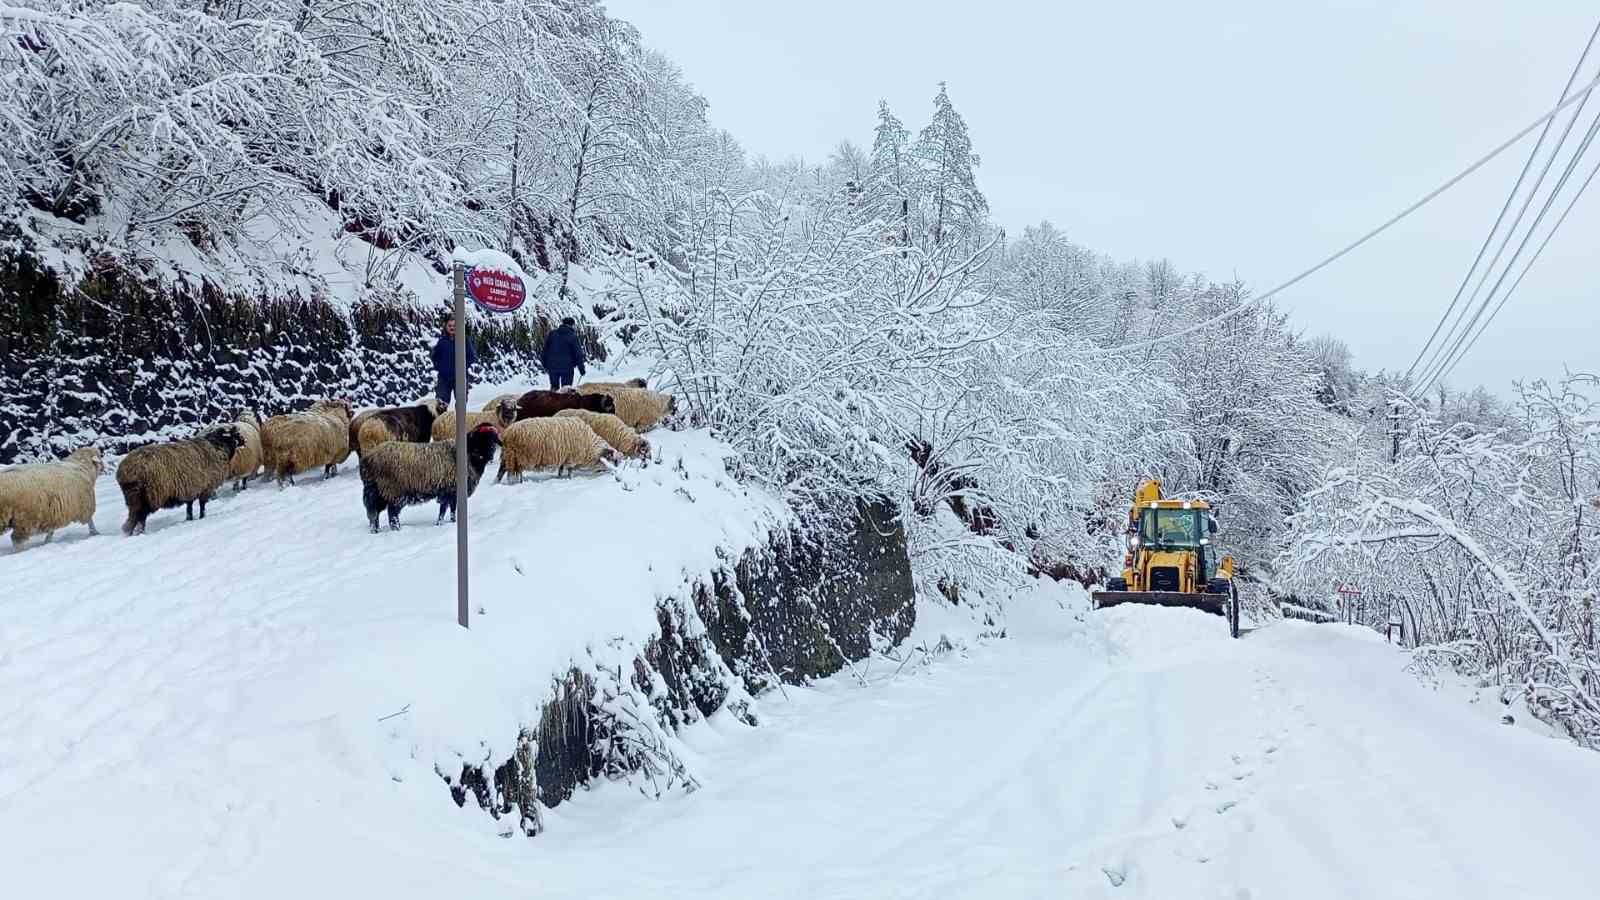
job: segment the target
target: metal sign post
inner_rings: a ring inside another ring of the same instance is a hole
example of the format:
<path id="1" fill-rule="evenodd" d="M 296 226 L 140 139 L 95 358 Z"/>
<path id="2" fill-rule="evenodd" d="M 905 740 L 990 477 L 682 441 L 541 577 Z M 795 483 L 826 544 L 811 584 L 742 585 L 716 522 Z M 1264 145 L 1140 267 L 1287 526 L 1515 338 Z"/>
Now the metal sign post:
<path id="1" fill-rule="evenodd" d="M 454 338 L 455 378 L 453 403 L 455 415 L 456 482 L 455 509 L 457 524 L 457 562 L 458 624 L 464 628 L 469 628 L 468 529 L 468 497 L 467 426 L 466 403 L 468 386 L 467 369 L 465 303 L 465 272 L 463 264 L 458 261 L 453 265 L 455 333 Z"/>
<path id="2" fill-rule="evenodd" d="M 1362 595 L 1362 591 L 1349 585 L 1339 584 L 1336 588 L 1336 592 L 1340 597 L 1346 624 L 1355 624 L 1355 603 Z"/>
<path id="3" fill-rule="evenodd" d="M 453 260 L 454 346 L 455 369 L 452 406 L 455 412 L 455 448 L 456 476 L 455 509 L 457 528 L 457 565 L 458 625 L 469 629 L 468 522 L 469 478 L 467 436 L 467 407 L 468 377 L 467 372 L 466 301 L 470 295 L 475 305 L 489 313 L 511 313 L 520 308 L 526 300 L 525 283 L 516 265 L 507 258 L 508 267 L 476 265 L 468 266 L 460 257 Z"/>

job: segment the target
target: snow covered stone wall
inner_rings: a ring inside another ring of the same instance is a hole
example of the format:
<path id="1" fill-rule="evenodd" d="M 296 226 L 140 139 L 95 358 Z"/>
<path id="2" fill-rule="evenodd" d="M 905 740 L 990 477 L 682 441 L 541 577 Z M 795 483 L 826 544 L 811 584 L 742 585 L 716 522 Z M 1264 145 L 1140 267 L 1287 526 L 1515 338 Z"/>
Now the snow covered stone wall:
<path id="1" fill-rule="evenodd" d="M 913 583 L 904 530 L 889 504 L 862 505 L 853 530 L 819 543 L 781 534 L 697 582 L 689 597 L 669 597 L 657 602 L 659 632 L 633 654 L 630 665 L 615 667 L 600 660 L 615 655 L 591 652 L 589 668 L 574 668 L 552 685 L 535 729 L 524 729 L 510 758 L 440 773 L 459 806 L 471 801 L 507 825 L 502 834 L 537 835 L 542 829 L 540 810 L 566 802 L 579 787 L 599 777 L 629 780 L 650 796 L 697 787 L 696 778 L 676 752 L 678 730 L 723 712 L 749 725 L 758 725 L 755 697 L 784 683 L 799 684 L 836 673 L 873 652 L 904 641 L 916 623 Z"/>
<path id="2" fill-rule="evenodd" d="M 429 355 L 444 305 L 426 305 L 410 293 L 371 293 L 348 304 L 298 293 L 256 296 L 220 290 L 207 279 L 169 281 L 128 260 L 106 255 L 94 257 L 82 278 L 73 279 L 44 264 L 28 238 L 13 234 L 0 243 L 0 464 L 54 458 L 93 441 L 111 454 L 229 417 L 244 407 L 266 416 L 302 407 L 315 397 L 346 396 L 358 406 L 401 403 L 431 394 L 434 376 Z M 541 371 L 536 354 L 549 324 L 529 313 L 512 316 L 473 317 L 471 330 L 480 359 L 476 381 L 527 380 Z M 604 359 L 604 349 L 590 344 L 591 356 Z"/>

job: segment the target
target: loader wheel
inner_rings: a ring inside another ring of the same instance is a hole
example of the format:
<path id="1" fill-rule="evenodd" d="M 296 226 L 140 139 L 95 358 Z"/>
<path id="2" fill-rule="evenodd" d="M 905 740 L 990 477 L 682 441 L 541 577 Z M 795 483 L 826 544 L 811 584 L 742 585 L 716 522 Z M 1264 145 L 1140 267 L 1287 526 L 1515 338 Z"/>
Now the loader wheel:
<path id="1" fill-rule="evenodd" d="M 1237 639 L 1240 635 L 1240 607 L 1239 596 L 1236 586 L 1229 584 L 1229 601 L 1228 616 L 1230 627 L 1231 637 Z"/>
<path id="2" fill-rule="evenodd" d="M 1128 591 L 1126 578 L 1116 577 L 1108 579 L 1105 590 L 1109 592 L 1124 592 Z"/>

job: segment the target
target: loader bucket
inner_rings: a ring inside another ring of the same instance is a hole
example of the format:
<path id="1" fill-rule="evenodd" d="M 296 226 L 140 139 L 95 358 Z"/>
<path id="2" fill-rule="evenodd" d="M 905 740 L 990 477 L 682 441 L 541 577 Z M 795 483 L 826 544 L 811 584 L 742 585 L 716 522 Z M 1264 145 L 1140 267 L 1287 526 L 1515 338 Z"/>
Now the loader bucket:
<path id="1" fill-rule="evenodd" d="M 1194 593 L 1155 591 L 1095 591 L 1091 596 L 1095 608 L 1099 609 L 1129 603 L 1135 604 L 1191 608 L 1221 616 L 1229 621 L 1231 635 L 1237 639 L 1239 632 L 1237 594 L 1234 589 L 1226 593 Z"/>

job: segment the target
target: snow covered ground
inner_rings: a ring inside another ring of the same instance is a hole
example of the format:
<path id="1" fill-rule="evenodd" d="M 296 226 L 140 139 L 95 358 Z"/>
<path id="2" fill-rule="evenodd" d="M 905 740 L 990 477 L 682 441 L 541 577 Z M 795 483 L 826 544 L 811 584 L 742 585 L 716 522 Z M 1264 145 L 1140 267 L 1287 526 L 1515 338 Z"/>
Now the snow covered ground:
<path id="1" fill-rule="evenodd" d="M 649 801 L 625 784 L 603 784 L 548 813 L 540 838 L 500 837 L 503 824 L 452 803 L 432 767 L 463 759 L 503 759 L 549 677 L 575 653 L 656 628 L 649 599 L 716 563 L 716 547 L 748 544 L 774 509 L 721 477 L 717 446 L 701 433 L 660 433 L 668 465 L 595 479 L 482 488 L 474 500 L 476 610 L 470 632 L 453 625 L 453 530 L 432 528 L 432 508 L 409 509 L 400 534 L 367 535 L 355 475 L 219 500 L 205 523 L 183 524 L 181 511 L 158 514 L 145 538 L 64 536 L 0 561 L 0 864 L 8 897 L 348 898 L 717 897 L 1573 898 L 1600 884 L 1600 755 L 1509 726 L 1405 673 L 1406 655 L 1362 629 L 1285 621 L 1230 641 L 1220 619 L 1189 611 L 1124 607 L 1091 614 L 1081 592 L 1048 584 L 1008 605 L 1007 638 L 897 667 L 882 660 L 814 686 L 763 696 L 759 729 L 722 717 L 686 730 L 683 752 L 702 789 Z M 914 645 L 963 628 L 961 617 L 932 604 L 921 610 Z M 100 526 L 113 532 L 122 506 L 106 478 Z"/>
<path id="2" fill-rule="evenodd" d="M 1405 655 L 1360 629 L 1285 622 L 1230 641 L 1218 619 L 1197 612 L 1129 607 L 1086 614 L 1081 595 L 1052 588 L 1012 603 L 1011 637 L 866 688 L 845 677 L 764 706 L 768 728 L 706 730 L 696 742 L 711 783 L 693 795 L 649 806 L 608 787 L 561 811 L 533 861 L 518 865 L 544 896 L 725 897 L 1562 898 L 1589 895 L 1600 877 L 1593 839 L 1600 821 L 1600 757 L 1559 741 L 1499 725 L 1404 673 Z"/>
<path id="3" fill-rule="evenodd" d="M 202 521 L 186 523 L 182 508 L 155 513 L 144 536 L 126 539 L 117 532 L 126 510 L 111 473 L 98 481 L 98 538 L 79 525 L 63 529 L 53 543 L 0 552 L 0 866 L 3 896 L 253 896 L 262 885 L 307 875 L 274 850 L 277 842 L 305 839 L 331 850 L 366 832 L 386 842 L 385 822 L 451 823 L 486 837 L 505 827 L 477 809 L 457 810 L 434 768 L 456 774 L 463 764 L 509 759 L 521 725 L 533 723 L 556 678 L 586 656 L 619 666 L 658 629 L 655 598 L 688 595 L 687 585 L 759 542 L 783 514 L 777 502 L 726 477 L 723 447 L 703 432 L 652 432 L 660 465 L 628 464 L 611 474 L 493 485 L 493 465 L 471 502 L 472 629 L 456 626 L 454 527 L 434 527 L 435 504 L 408 508 L 397 533 L 368 534 L 355 457 L 330 481 L 313 475 L 282 491 L 261 482 L 236 496 L 227 488 Z M 474 404 L 513 386 L 496 385 L 474 390 Z"/>

